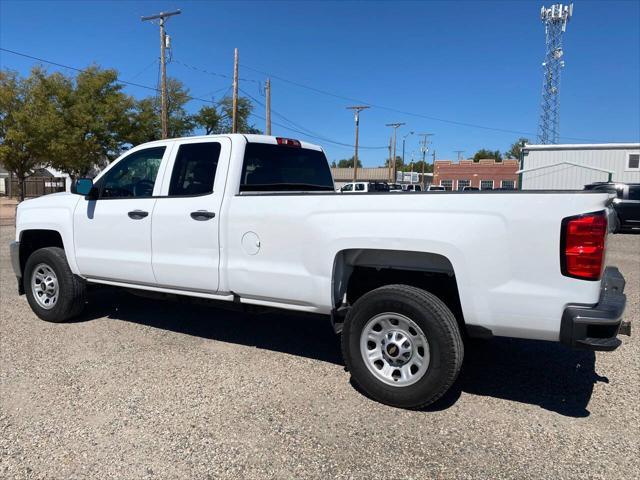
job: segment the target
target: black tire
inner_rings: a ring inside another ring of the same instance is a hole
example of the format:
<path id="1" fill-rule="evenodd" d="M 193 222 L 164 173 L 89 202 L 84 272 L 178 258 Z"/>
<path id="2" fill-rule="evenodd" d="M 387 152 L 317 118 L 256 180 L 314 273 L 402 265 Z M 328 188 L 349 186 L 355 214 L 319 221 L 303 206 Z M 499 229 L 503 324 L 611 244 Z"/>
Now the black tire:
<path id="1" fill-rule="evenodd" d="M 67 321 L 80 314 L 85 307 L 86 283 L 72 273 L 68 264 L 64 250 L 58 247 L 48 247 L 36 250 L 27 259 L 24 271 L 23 280 L 24 289 L 30 306 L 34 313 L 42 320 L 58 323 Z M 57 300 L 52 308 L 48 309 L 41 306 L 36 299 L 31 285 L 31 281 L 34 269 L 43 263 L 54 271 L 58 284 L 58 295 Z"/>
<path id="2" fill-rule="evenodd" d="M 357 300 L 349 312 L 344 322 L 342 334 L 342 351 L 345 362 L 354 382 L 368 395 L 375 400 L 395 407 L 411 409 L 421 409 L 438 400 L 454 383 L 459 373 L 464 355 L 463 341 L 454 315 L 440 299 L 425 290 L 405 285 L 389 285 L 370 291 Z M 430 352 L 430 359 L 426 371 L 421 378 L 411 385 L 396 386 L 385 383 L 375 376 L 366 365 L 360 350 L 360 336 L 367 323 L 375 316 L 387 312 L 399 314 L 410 319 L 421 328 L 426 338 Z"/>

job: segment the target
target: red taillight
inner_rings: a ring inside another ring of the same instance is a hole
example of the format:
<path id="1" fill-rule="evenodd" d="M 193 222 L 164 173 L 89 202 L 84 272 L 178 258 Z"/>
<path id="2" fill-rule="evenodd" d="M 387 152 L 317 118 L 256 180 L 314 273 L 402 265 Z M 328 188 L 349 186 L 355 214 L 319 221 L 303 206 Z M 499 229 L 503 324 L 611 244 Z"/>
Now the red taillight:
<path id="1" fill-rule="evenodd" d="M 605 254 L 605 246 L 607 231 L 607 218 L 605 212 L 598 212 L 564 219 L 562 223 L 561 252 L 561 269 L 563 275 L 586 280 L 597 280 L 601 278 Z"/>
<path id="2" fill-rule="evenodd" d="M 293 139 L 278 137 L 276 139 L 278 145 L 283 145 L 293 147 L 301 148 L 301 144 L 300 141 Z"/>

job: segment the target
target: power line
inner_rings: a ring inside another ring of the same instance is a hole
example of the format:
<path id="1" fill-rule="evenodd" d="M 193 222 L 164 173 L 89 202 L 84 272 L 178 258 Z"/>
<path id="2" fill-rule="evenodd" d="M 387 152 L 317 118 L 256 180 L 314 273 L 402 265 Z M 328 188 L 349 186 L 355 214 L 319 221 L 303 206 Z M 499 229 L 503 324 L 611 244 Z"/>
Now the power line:
<path id="1" fill-rule="evenodd" d="M 242 64 L 243 67 L 253 71 L 267 75 L 287 83 L 319 93 L 341 99 L 363 103 L 376 108 L 412 116 L 440 121 L 457 125 L 518 134 L 535 136 L 535 134 L 513 130 L 501 129 L 466 123 L 446 120 L 410 112 L 406 112 L 388 107 L 369 103 L 349 97 L 336 94 L 312 87 L 252 68 Z M 2 51 L 48 64 L 82 73 L 87 72 L 88 68 L 82 69 L 50 60 L 9 49 L 0 47 L 0 51 Z M 273 123 L 289 130 L 337 145 L 353 148 L 353 145 L 348 144 L 327 139 L 319 135 L 297 130 L 272 122 Z M 117 82 L 122 84 L 140 88 L 152 91 L 159 93 L 161 89 L 121 79 L 117 76 Z M 194 100 L 208 104 L 219 105 L 220 102 L 216 102 L 195 96 L 187 95 L 188 100 Z M 564 139 L 598 142 L 605 142 L 598 140 L 563 136 Z M 389 147 L 369 147 L 361 146 L 358 148 L 369 149 L 381 149 Z M 282 115 L 272 110 L 272 112 L 293 124 L 292 122 Z M 247 80 L 252 82 L 261 83 L 254 80 Z M 297 127 L 306 130 L 304 127 L 299 126 Z"/>
<path id="2" fill-rule="evenodd" d="M 88 68 L 82 69 L 53 61 L 5 48 L 0 47 L 0 51 L 2 51 L 41 62 L 81 73 L 87 72 Z M 337 145 L 353 148 L 353 145 L 334 141 L 321 136 L 302 131 L 276 122 L 271 122 L 274 124 L 291 131 Z M 145 89 L 157 93 L 161 92 L 159 88 L 154 87 L 124 80 L 117 77 L 117 82 L 123 84 Z M 187 95 L 188 100 L 196 100 L 207 104 L 220 105 L 220 101 L 216 102 L 198 97 Z M 243 93 L 253 99 L 257 103 L 262 104 L 256 99 L 243 90 Z M 274 111 L 272 112 L 276 114 L 293 124 L 292 122 L 282 115 Z M 361 148 L 376 149 L 382 147 L 359 147 Z M 265 120 L 264 118 L 252 113 L 252 116 Z M 224 87 L 227 91 L 232 87 Z M 304 129 L 304 127 L 298 126 L 300 128 Z"/>
<path id="3" fill-rule="evenodd" d="M 368 105 L 379 109 L 416 117 L 423 118 L 455 125 L 521 135 L 526 135 L 535 138 L 537 134 L 529 132 L 498 128 L 463 122 L 439 118 L 413 112 L 409 112 L 381 105 L 371 103 L 319 89 L 266 72 L 245 65 L 241 65 L 242 67 L 271 77 L 287 83 L 325 95 L 341 99 Z M 88 69 L 81 69 L 9 49 L 0 47 L 0 51 L 4 51 L 9 53 L 52 65 L 80 72 L 84 72 Z M 159 93 L 159 89 L 118 78 L 118 82 L 127 85 L 154 91 Z M 607 143 L 602 140 L 563 136 L 559 137 L 561 138 L 571 140 Z M 188 100 L 195 100 L 207 103 L 211 103 L 215 104 L 215 102 L 197 97 L 187 96 Z M 244 80 L 261 83 L 254 80 L 248 79 Z M 387 147 L 368 147 L 371 148 L 389 148 Z M 214 74 L 217 76 L 223 76 L 223 74 Z M 213 75 L 214 72 L 207 72 Z"/>
<path id="4" fill-rule="evenodd" d="M 230 84 L 229 86 L 225 86 L 215 90 L 205 93 L 196 96 L 199 97 L 213 96 L 216 94 L 220 92 L 225 91 L 225 94 L 221 97 L 224 98 L 228 92 L 232 87 Z"/>
<path id="5" fill-rule="evenodd" d="M 75 71 L 81 73 L 85 73 L 89 71 L 89 68 L 82 69 L 71 66 L 48 60 L 38 57 L 19 52 L 1 47 L 0 46 L 0 51 L 4 51 L 15 55 L 27 58 L 41 62 Z M 119 83 L 153 91 L 157 93 L 161 91 L 159 88 L 154 87 L 120 79 L 118 76 L 115 80 Z M 185 97 L 190 100 L 195 100 L 206 103 L 217 105 L 218 103 L 205 99 L 188 95 Z"/>
<path id="6" fill-rule="evenodd" d="M 297 128 L 303 130 L 309 134 L 314 136 L 321 137 L 322 135 L 294 122 L 278 112 L 272 109 L 272 113 L 276 114 L 276 115 L 292 125 Z M 260 106 L 265 107 L 265 106 L 261 101 L 254 97 L 246 91 L 240 87 L 240 91 L 245 95 L 251 99 Z"/>
<path id="7" fill-rule="evenodd" d="M 135 79 L 136 78 L 146 71 L 151 67 L 159 63 L 159 60 L 158 59 L 154 59 L 153 61 L 137 73 L 132 77 L 131 76 L 131 80 Z"/>
<path id="8" fill-rule="evenodd" d="M 285 121 L 297 128 L 295 129 L 272 121 L 272 123 L 286 129 L 329 143 L 350 148 L 354 148 L 354 145 L 330 139 L 318 133 L 308 129 L 303 126 L 296 123 L 289 119 L 285 116 L 272 109 L 271 108 L 272 113 L 283 119 Z M 245 95 L 251 99 L 260 106 L 264 107 L 265 105 L 260 101 L 244 90 L 240 88 L 239 90 Z M 381 147 L 375 146 L 359 146 L 360 149 L 366 149 L 375 150 L 388 148 L 385 146 Z M 252 115 L 262 120 L 266 120 L 264 118 L 252 113 Z"/>
<path id="9" fill-rule="evenodd" d="M 526 135 L 535 138 L 536 133 L 487 126 L 483 125 L 457 121 L 413 112 L 406 111 L 382 105 L 377 104 L 331 92 L 307 85 L 275 75 L 272 73 L 263 71 L 243 64 L 242 67 L 253 71 L 308 90 L 331 97 L 367 105 L 379 109 L 414 117 L 422 118 L 449 124 L 467 127 L 520 135 Z M 562 136 L 561 138 L 572 140 L 596 142 L 602 142 L 599 140 L 580 138 L 576 137 Z"/>
<path id="10" fill-rule="evenodd" d="M 182 66 L 198 72 L 212 76 L 228 79 L 232 80 L 232 76 L 215 72 L 210 71 L 202 68 L 191 65 L 176 59 L 173 59 L 173 63 L 181 64 Z M 239 80 L 245 82 L 252 82 L 261 85 L 261 82 L 253 79 L 240 78 Z"/>
<path id="11" fill-rule="evenodd" d="M 0 51 L 2 51 L 40 62 L 81 73 L 88 72 L 87 68 L 83 69 L 27 54 L 9 49 L 0 47 Z M 299 134 L 344 147 L 353 148 L 353 145 L 334 141 L 318 135 L 292 128 L 277 122 L 272 123 L 285 129 Z M 161 92 L 159 88 L 154 87 L 120 79 L 119 77 L 116 77 L 118 83 L 145 89 L 157 93 Z M 188 95 L 185 97 L 191 100 L 196 100 L 205 103 L 216 105 L 220 105 L 221 101 L 215 102 L 214 101 Z M 242 89 L 244 94 L 248 96 L 257 103 L 262 105 L 263 104 Z M 290 123 L 295 124 L 293 122 L 277 112 L 272 112 L 281 117 Z M 265 121 L 265 118 L 253 113 L 251 115 Z M 382 147 L 361 147 L 359 148 L 377 149 Z M 222 87 L 228 91 L 231 87 Z M 297 126 L 305 130 L 303 126 Z M 223 90 L 219 88 L 217 91 Z"/>
<path id="12" fill-rule="evenodd" d="M 77 72 L 84 73 L 88 71 L 87 67 L 86 69 L 81 69 L 67 65 L 55 62 L 41 58 L 19 52 L 12 50 L 0 47 L 0 51 L 3 51 L 34 60 L 63 68 L 69 69 Z M 155 91 L 157 92 L 159 90 L 156 88 L 128 81 L 122 80 L 118 78 L 118 82 L 124 84 Z"/>

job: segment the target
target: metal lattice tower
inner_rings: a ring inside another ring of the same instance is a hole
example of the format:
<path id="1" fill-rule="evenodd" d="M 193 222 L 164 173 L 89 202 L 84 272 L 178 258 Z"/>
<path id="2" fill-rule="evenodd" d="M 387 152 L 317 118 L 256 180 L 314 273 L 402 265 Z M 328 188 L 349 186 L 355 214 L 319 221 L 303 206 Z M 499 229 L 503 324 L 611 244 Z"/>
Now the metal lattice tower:
<path id="1" fill-rule="evenodd" d="M 538 140 L 540 144 L 556 144 L 559 140 L 559 125 L 560 73 L 564 66 L 562 40 L 568 22 L 573 12 L 573 4 L 567 5 L 555 4 L 548 8 L 543 6 L 541 10 L 541 19 L 545 26 L 546 47 L 545 58 L 543 64 L 544 77 L 543 82 L 541 111 L 538 132 Z"/>

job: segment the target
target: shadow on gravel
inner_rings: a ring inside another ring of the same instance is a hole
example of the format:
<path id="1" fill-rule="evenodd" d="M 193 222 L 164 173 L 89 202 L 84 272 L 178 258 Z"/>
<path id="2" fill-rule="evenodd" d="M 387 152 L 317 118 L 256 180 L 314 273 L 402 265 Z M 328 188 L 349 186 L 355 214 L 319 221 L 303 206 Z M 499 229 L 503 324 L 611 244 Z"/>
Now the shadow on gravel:
<path id="1" fill-rule="evenodd" d="M 608 379 L 595 373 L 595 352 L 574 350 L 557 343 L 517 339 L 495 338 L 487 341 L 471 340 L 465 344 L 465 357 L 463 367 L 457 382 L 444 397 L 426 409 L 430 412 L 446 409 L 455 403 L 462 392 L 537 405 L 547 410 L 571 417 L 587 417 L 590 413 L 587 409 L 593 390 L 594 384 L 600 381 L 608 383 Z"/>
<path id="2" fill-rule="evenodd" d="M 268 313 L 252 314 L 205 304 L 199 304 L 186 300 L 165 301 L 141 297 L 116 289 L 99 287 L 90 293 L 88 305 L 78 322 L 104 317 L 136 323 L 199 337 L 271 350 L 342 365 L 342 361 L 339 344 L 327 316 L 286 313 L 272 311 Z"/>
<path id="3" fill-rule="evenodd" d="M 589 415 L 587 408 L 595 382 L 602 381 L 608 384 L 608 379 L 595 373 L 595 356 L 593 352 L 572 350 L 556 343 L 516 339 L 496 338 L 488 341 L 470 340 L 465 344 L 465 360 L 458 380 L 446 395 L 424 411 L 442 411 L 456 403 L 462 392 L 537 405 L 545 409 L 570 417 L 585 417 Z M 255 347 L 343 365 L 338 338 L 334 334 L 327 316 L 276 312 L 252 314 L 182 301 L 161 301 L 135 296 L 116 289 L 98 288 L 90 294 L 88 307 L 79 322 L 104 317 L 141 324 L 194 336 Z"/>

